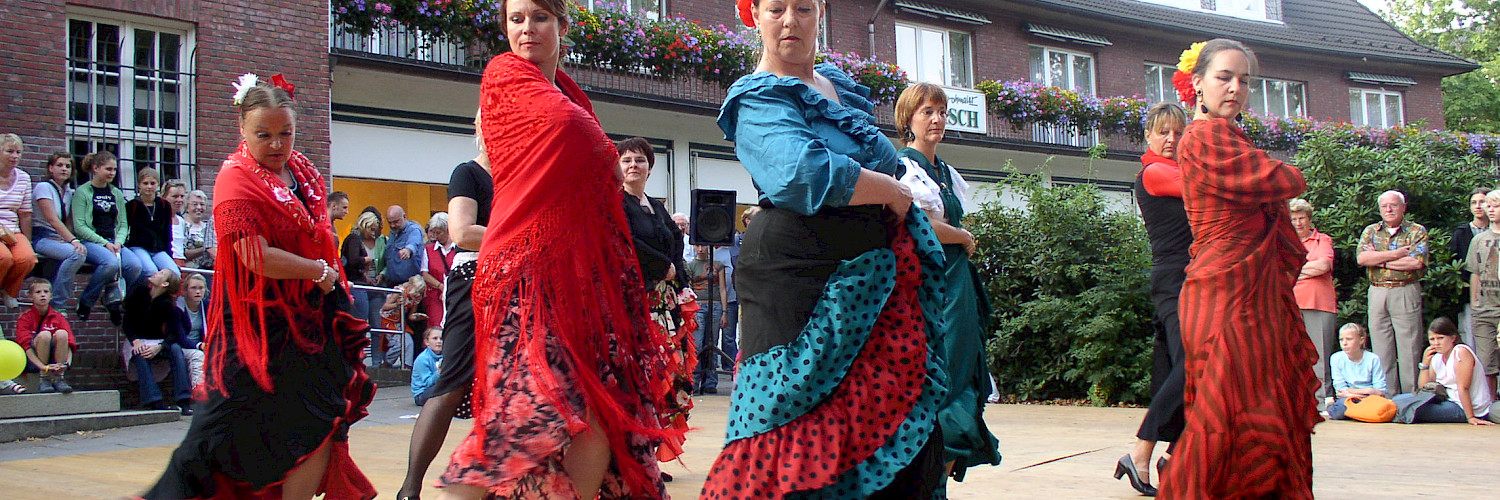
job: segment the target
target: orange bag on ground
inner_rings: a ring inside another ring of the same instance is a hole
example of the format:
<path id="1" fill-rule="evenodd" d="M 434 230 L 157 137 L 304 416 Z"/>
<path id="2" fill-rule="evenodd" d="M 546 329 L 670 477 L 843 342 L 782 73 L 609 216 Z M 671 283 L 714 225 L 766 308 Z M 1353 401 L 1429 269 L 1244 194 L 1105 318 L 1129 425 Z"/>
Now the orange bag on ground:
<path id="1" fill-rule="evenodd" d="M 1344 414 L 1347 418 L 1372 423 L 1385 423 L 1393 420 L 1397 412 L 1397 407 L 1393 401 L 1381 396 L 1368 396 L 1363 398 L 1348 398 L 1345 402 L 1347 409 Z"/>

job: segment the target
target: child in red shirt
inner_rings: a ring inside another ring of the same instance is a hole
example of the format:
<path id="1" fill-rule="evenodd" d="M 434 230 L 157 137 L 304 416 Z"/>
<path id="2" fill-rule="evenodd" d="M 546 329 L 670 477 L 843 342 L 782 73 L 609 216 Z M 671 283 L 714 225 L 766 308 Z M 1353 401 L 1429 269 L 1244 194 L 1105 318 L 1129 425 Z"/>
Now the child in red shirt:
<path id="1" fill-rule="evenodd" d="M 58 392 L 70 393 L 74 390 L 63 378 L 71 362 L 72 354 L 77 347 L 71 328 L 64 315 L 50 307 L 52 292 L 51 285 L 47 280 L 32 278 L 27 285 L 29 296 L 33 306 L 22 313 L 17 321 L 16 341 L 23 348 L 30 363 L 41 371 L 40 393 Z"/>

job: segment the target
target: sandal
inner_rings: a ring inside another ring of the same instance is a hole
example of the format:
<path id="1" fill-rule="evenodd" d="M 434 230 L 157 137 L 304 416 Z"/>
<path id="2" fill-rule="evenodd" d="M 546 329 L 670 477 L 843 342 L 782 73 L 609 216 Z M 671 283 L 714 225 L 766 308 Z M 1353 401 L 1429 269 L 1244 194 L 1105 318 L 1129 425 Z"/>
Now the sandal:
<path id="1" fill-rule="evenodd" d="M 15 382 L 12 380 L 6 380 L 0 383 L 0 394 L 7 395 L 15 395 L 28 393 L 26 386 Z"/>

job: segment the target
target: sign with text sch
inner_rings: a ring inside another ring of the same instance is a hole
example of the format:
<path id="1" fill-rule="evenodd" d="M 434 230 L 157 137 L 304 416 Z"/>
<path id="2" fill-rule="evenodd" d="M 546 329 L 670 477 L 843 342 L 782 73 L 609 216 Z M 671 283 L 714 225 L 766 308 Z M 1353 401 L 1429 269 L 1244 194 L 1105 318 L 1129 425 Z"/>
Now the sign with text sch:
<path id="1" fill-rule="evenodd" d="M 948 87 L 943 87 L 948 99 L 947 130 L 983 134 L 987 133 L 987 114 L 985 97 L 983 93 L 973 90 Z"/>

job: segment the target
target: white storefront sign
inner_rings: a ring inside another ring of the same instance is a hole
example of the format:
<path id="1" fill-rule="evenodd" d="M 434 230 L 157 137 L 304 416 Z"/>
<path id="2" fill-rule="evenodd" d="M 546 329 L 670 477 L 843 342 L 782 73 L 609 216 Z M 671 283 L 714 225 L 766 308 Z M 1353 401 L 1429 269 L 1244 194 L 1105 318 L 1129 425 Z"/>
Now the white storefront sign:
<path id="1" fill-rule="evenodd" d="M 947 126 L 948 130 L 983 134 L 987 133 L 987 113 L 984 94 L 973 90 L 948 87 L 943 87 L 948 99 L 948 111 Z"/>

